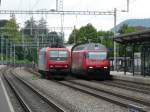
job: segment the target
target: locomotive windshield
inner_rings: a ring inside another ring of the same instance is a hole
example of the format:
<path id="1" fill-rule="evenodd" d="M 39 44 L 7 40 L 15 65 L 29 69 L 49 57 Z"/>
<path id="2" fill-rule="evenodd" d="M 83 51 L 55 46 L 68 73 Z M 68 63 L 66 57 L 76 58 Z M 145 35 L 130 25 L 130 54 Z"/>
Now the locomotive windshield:
<path id="1" fill-rule="evenodd" d="M 89 59 L 98 60 L 105 60 L 107 57 L 107 52 L 88 52 L 86 57 Z"/>
<path id="2" fill-rule="evenodd" d="M 50 51 L 49 52 L 49 59 L 51 60 L 62 61 L 67 60 L 68 54 L 68 52 L 67 51 L 63 51 L 54 50 Z"/>

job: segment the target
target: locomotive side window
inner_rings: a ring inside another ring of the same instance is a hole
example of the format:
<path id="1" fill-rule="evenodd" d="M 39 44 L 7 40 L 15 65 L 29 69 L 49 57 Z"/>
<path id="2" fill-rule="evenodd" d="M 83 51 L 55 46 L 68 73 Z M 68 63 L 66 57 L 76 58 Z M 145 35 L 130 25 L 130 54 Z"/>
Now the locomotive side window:
<path id="1" fill-rule="evenodd" d="M 40 52 L 39 57 L 39 63 L 41 64 L 45 64 L 45 52 L 41 51 L 43 52 Z"/>
<path id="2" fill-rule="evenodd" d="M 68 54 L 68 52 L 67 51 L 63 51 L 53 50 L 54 51 L 49 51 L 49 58 L 50 60 L 61 61 L 67 60 Z"/>
<path id="3" fill-rule="evenodd" d="M 86 56 L 86 58 L 96 60 L 103 60 L 107 59 L 107 52 L 88 52 Z"/>

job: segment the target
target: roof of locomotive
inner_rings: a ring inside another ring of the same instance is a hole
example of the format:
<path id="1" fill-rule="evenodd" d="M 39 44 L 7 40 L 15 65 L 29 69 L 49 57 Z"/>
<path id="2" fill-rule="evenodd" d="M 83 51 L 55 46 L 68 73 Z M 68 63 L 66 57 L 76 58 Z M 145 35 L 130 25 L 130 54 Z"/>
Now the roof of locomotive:
<path id="1" fill-rule="evenodd" d="M 67 50 L 67 48 L 53 48 L 47 47 L 47 50 Z"/>
<path id="2" fill-rule="evenodd" d="M 103 45 L 99 43 L 87 43 L 89 44 L 85 44 L 77 45 L 73 50 L 73 51 L 84 50 L 107 50 L 107 48 Z"/>
<path id="3" fill-rule="evenodd" d="M 56 48 L 44 47 L 46 48 L 41 48 L 40 51 L 44 51 L 51 50 L 69 50 L 66 48 Z"/>
<path id="4" fill-rule="evenodd" d="M 69 44 L 65 46 L 70 52 L 72 49 L 75 45 L 76 44 Z"/>

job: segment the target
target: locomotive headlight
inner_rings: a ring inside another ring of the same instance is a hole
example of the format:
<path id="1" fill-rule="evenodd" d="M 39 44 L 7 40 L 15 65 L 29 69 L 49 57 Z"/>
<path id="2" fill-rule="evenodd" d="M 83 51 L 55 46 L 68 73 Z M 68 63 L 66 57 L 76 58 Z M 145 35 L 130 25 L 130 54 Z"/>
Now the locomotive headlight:
<path id="1" fill-rule="evenodd" d="M 104 67 L 106 69 L 109 67 Z"/>
<path id="2" fill-rule="evenodd" d="M 92 68 L 94 67 L 90 67 L 88 68 Z"/>
<path id="3" fill-rule="evenodd" d="M 69 66 L 67 65 L 63 66 L 66 68 Z"/>
<path id="4" fill-rule="evenodd" d="M 53 68 L 53 65 L 50 65 L 50 68 Z"/>

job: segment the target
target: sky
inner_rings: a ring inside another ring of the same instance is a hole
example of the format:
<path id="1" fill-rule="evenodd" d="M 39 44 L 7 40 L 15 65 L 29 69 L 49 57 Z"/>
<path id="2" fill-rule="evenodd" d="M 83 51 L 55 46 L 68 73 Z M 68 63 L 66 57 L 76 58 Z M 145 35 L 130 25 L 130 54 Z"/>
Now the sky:
<path id="1" fill-rule="evenodd" d="M 137 19 L 150 18 L 150 6 L 149 8 L 150 1 L 148 0 L 129 0 L 130 2 L 129 8 L 129 12 L 121 12 L 121 10 L 126 10 L 127 6 L 127 0 L 63 0 L 63 10 L 68 11 L 111 11 L 115 9 L 113 8 L 117 8 L 117 24 L 127 19 Z M 86 24 L 90 23 L 98 30 L 104 30 L 106 31 L 111 29 L 114 25 L 114 17 L 111 15 L 103 16 L 105 15 L 92 16 L 82 15 L 64 15 L 64 19 L 63 26 L 66 27 L 70 27 L 70 29 L 68 30 L 64 30 L 65 34 L 65 40 L 67 40 L 74 26 L 79 29 L 81 26 L 85 26 Z M 56 0 L 1 0 L 1 3 L 0 10 L 44 10 L 44 9 L 48 10 L 52 9 L 56 9 Z M 49 27 L 60 27 L 61 25 L 60 15 L 46 15 L 15 15 L 18 23 L 22 26 L 23 26 L 25 21 L 29 19 L 32 16 L 36 20 L 38 20 L 42 17 L 47 20 L 48 26 Z M 11 15 L 0 15 L 0 19 L 9 19 Z"/>

